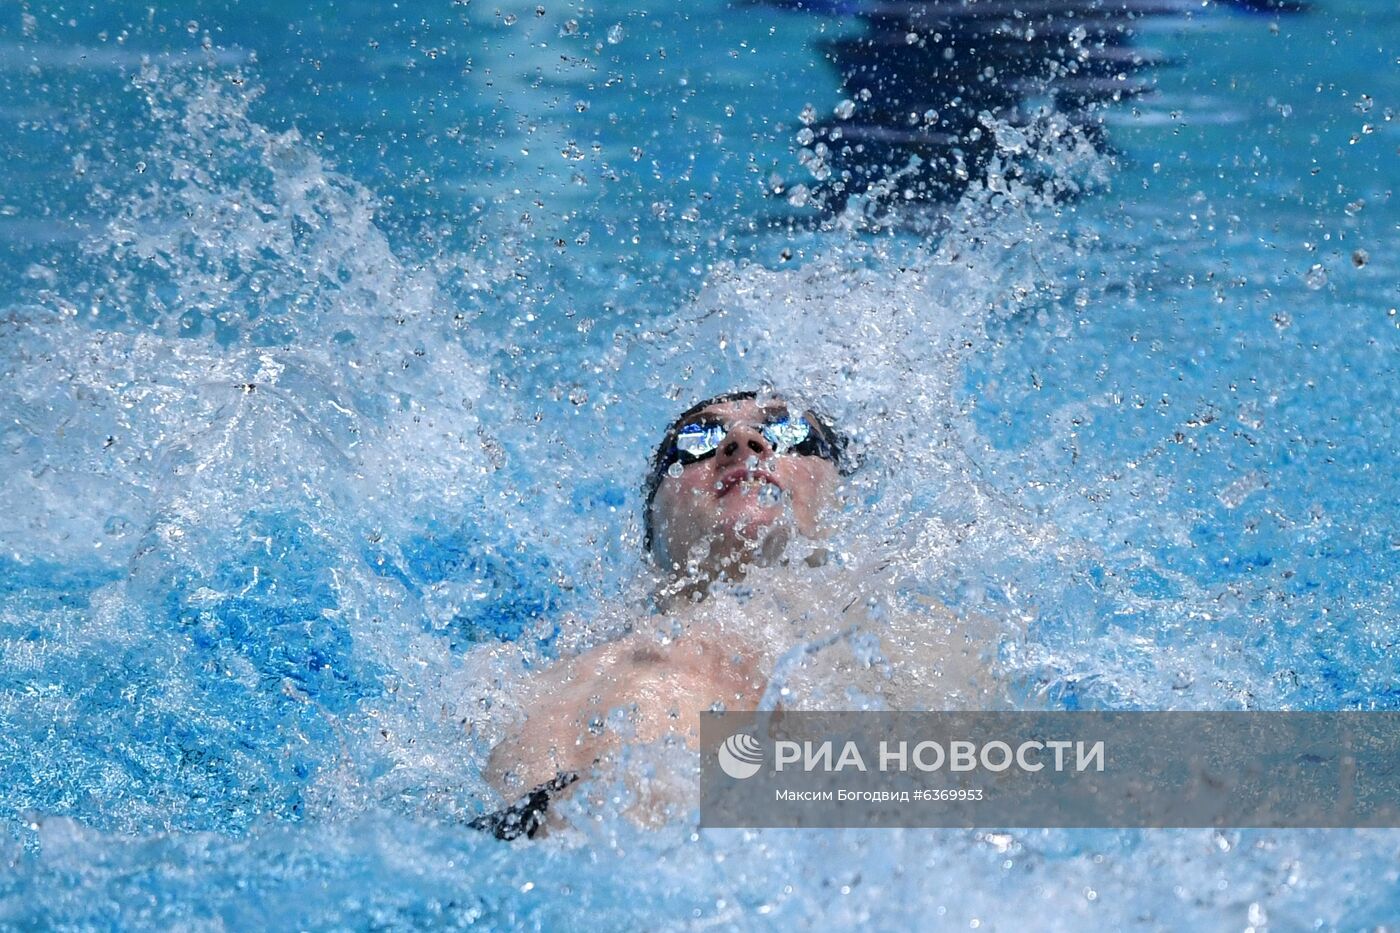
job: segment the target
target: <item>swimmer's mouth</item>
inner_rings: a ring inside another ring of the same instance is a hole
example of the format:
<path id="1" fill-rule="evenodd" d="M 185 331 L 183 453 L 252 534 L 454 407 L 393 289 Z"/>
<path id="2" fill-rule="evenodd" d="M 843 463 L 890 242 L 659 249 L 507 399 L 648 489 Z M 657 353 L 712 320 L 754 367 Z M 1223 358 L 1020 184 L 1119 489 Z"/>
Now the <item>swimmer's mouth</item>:
<path id="1" fill-rule="evenodd" d="M 731 470 L 722 476 L 719 482 L 716 498 L 722 498 L 735 489 L 748 482 L 760 482 L 765 483 L 783 491 L 782 486 L 771 473 L 760 469 L 756 470 L 742 467 Z"/>

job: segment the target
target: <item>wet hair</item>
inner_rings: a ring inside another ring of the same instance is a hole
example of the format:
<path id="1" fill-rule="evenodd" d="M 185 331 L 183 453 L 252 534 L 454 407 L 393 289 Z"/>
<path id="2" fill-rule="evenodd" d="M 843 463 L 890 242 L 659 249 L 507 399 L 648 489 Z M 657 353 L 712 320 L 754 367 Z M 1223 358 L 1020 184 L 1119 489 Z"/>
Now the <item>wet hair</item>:
<path id="1" fill-rule="evenodd" d="M 644 487 L 644 550 L 650 554 L 654 538 L 654 523 L 653 512 L 654 498 L 665 475 L 666 463 L 678 437 L 679 430 L 691 418 L 710 406 L 729 402 L 758 399 L 758 391 L 745 390 L 721 394 L 696 403 L 676 417 L 667 428 L 665 435 L 653 454 Z M 815 410 L 808 408 L 803 413 L 834 454 L 833 461 L 839 472 L 845 475 L 854 470 L 855 464 L 848 453 L 849 438 L 831 426 L 830 422 Z M 776 398 L 782 398 L 781 394 L 769 392 Z"/>

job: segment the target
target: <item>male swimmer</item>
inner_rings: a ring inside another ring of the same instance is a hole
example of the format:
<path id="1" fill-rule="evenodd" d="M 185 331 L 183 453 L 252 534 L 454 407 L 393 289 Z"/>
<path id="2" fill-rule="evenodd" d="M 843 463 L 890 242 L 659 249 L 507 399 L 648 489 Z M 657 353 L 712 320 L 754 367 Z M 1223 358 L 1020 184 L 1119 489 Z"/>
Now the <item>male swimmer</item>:
<path id="1" fill-rule="evenodd" d="M 853 469 L 846 439 L 812 410 L 797 410 L 777 395 L 738 391 L 700 402 L 673 421 L 653 457 L 645 489 L 645 543 L 662 576 L 649 626 L 634 625 L 632 633 L 557 664 L 531 680 L 523 725 L 492 750 L 486 776 L 515 805 L 473 823 L 504 838 L 536 834 L 551 799 L 583 773 L 607 763 L 624 742 L 649 743 L 673 736 L 696 748 L 700 711 L 758 709 L 761 704 L 852 709 L 852 693 L 830 693 L 830 687 L 858 689 L 883 701 L 949 709 L 970 697 L 986 632 L 974 639 L 968 627 L 945 609 L 924 603 L 919 613 L 894 612 L 872 593 L 891 588 L 878 571 L 827 568 L 824 546 L 841 479 Z M 626 729 L 614 728 L 616 711 L 622 711 Z"/>

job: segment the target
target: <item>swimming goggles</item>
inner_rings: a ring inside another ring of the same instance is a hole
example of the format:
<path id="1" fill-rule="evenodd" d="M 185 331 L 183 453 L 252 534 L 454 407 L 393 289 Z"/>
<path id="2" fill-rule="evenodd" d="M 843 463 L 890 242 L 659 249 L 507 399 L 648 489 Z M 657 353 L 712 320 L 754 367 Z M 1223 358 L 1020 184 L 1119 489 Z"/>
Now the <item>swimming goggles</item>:
<path id="1" fill-rule="evenodd" d="M 794 415 L 785 410 L 769 412 L 763 424 L 755 425 L 776 454 L 790 454 L 821 457 L 834 463 L 838 461 L 838 453 L 833 443 L 810 421 L 803 415 Z M 685 424 L 676 430 L 673 443 L 659 467 L 664 470 L 676 463 L 687 465 L 703 460 L 715 454 L 733 427 L 716 418 L 702 418 Z"/>

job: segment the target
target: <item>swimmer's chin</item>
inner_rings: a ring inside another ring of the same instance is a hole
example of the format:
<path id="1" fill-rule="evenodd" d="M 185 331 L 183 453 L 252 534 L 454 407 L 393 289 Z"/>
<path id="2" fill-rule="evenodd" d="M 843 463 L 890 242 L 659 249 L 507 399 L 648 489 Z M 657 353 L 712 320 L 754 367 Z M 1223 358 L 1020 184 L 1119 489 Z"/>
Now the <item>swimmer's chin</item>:
<path id="1" fill-rule="evenodd" d="M 749 568 L 775 565 L 780 561 L 793 537 L 793 529 L 779 517 L 769 521 L 738 523 L 718 530 L 692 548 L 682 563 L 672 568 L 677 581 L 690 586 L 703 585 L 717 579 L 741 579 Z"/>
<path id="2" fill-rule="evenodd" d="M 711 534 L 701 544 L 711 558 L 723 558 L 746 562 L 779 556 L 793 536 L 794 531 L 789 517 L 781 507 L 752 506 L 735 515 L 726 516 L 719 521 Z"/>

